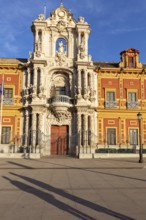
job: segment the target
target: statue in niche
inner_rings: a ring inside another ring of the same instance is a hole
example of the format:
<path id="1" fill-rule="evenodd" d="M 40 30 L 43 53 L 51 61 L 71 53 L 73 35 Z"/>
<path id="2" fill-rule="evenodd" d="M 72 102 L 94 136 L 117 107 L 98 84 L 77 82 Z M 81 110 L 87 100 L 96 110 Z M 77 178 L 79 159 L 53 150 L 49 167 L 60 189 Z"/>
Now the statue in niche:
<path id="1" fill-rule="evenodd" d="M 81 37 L 81 42 L 79 46 L 80 54 L 80 58 L 83 59 L 85 58 L 85 40 L 84 33 Z"/>
<path id="2" fill-rule="evenodd" d="M 58 46 L 58 50 L 60 53 L 64 53 L 64 45 L 62 41 L 60 41 Z"/>
<path id="3" fill-rule="evenodd" d="M 56 62 L 58 62 L 59 65 L 61 65 L 65 62 L 67 57 L 66 56 L 66 50 L 64 42 L 61 40 L 60 42 L 59 40 L 58 47 L 58 51 L 56 53 L 56 60 L 55 58 Z"/>

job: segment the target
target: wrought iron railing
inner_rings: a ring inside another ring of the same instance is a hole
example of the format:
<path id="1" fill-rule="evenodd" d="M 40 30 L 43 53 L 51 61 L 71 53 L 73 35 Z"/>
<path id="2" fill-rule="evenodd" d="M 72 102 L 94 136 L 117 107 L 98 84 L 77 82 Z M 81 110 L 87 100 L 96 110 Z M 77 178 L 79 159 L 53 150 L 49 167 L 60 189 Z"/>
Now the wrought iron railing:
<path id="1" fill-rule="evenodd" d="M 127 108 L 130 109 L 134 109 L 139 107 L 139 102 L 135 102 L 137 101 L 133 102 L 127 102 Z"/>
<path id="2" fill-rule="evenodd" d="M 14 103 L 14 99 L 12 98 L 4 98 L 3 100 L 3 104 L 6 105 L 13 105 Z"/>
<path id="3" fill-rule="evenodd" d="M 116 108 L 117 106 L 117 101 L 105 101 L 105 108 Z"/>

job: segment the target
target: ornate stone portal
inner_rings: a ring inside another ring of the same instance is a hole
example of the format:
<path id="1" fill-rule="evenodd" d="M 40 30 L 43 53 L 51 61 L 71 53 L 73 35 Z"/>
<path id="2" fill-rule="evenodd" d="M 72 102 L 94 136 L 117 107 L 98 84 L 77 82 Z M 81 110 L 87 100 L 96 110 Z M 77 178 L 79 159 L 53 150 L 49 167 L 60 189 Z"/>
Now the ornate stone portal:
<path id="1" fill-rule="evenodd" d="M 34 20 L 32 26 L 32 31 L 34 35 L 34 43 L 35 47 L 33 53 L 28 60 L 27 71 L 25 75 L 25 83 L 27 95 L 25 95 L 24 110 L 27 114 L 27 130 L 24 126 L 24 132 L 30 132 L 31 138 L 30 136 L 29 144 L 33 152 L 39 152 L 43 155 L 50 155 L 53 151 L 57 154 L 73 154 L 80 153 L 80 150 L 85 148 L 91 150 L 94 146 L 93 136 L 96 135 L 96 123 L 92 123 L 96 121 L 96 112 L 97 102 L 95 90 L 97 86 L 96 77 L 92 63 L 92 59 L 88 52 L 88 40 L 90 32 L 89 24 L 85 21 L 83 17 L 79 17 L 78 22 L 74 20 L 72 13 L 61 4 L 59 8 L 52 12 L 50 17 L 46 19 L 43 15 L 39 15 L 38 19 Z M 58 125 L 60 129 L 56 129 Z M 29 142 L 25 143 L 26 146 Z"/>

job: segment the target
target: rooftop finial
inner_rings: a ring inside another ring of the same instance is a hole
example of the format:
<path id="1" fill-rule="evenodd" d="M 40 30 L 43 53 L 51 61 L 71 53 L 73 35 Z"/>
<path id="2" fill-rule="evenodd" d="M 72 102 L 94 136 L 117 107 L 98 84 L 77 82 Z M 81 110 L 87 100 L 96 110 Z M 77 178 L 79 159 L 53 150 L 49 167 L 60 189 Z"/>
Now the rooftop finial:
<path id="1" fill-rule="evenodd" d="M 60 7 L 63 7 L 63 0 L 61 0 L 60 5 Z"/>

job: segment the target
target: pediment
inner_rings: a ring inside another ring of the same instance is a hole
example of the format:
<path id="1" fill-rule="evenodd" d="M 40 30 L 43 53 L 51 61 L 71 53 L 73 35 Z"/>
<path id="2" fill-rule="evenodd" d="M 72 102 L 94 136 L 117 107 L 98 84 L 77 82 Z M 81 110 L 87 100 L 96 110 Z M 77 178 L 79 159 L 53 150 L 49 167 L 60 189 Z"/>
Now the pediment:
<path id="1" fill-rule="evenodd" d="M 73 14 L 61 4 L 60 7 L 55 10 L 51 12 L 50 17 L 47 18 L 48 22 L 52 23 L 52 24 L 57 26 L 59 30 L 63 30 L 63 28 L 71 26 L 71 27 L 75 27 L 76 23 L 75 19 L 73 18 Z"/>

